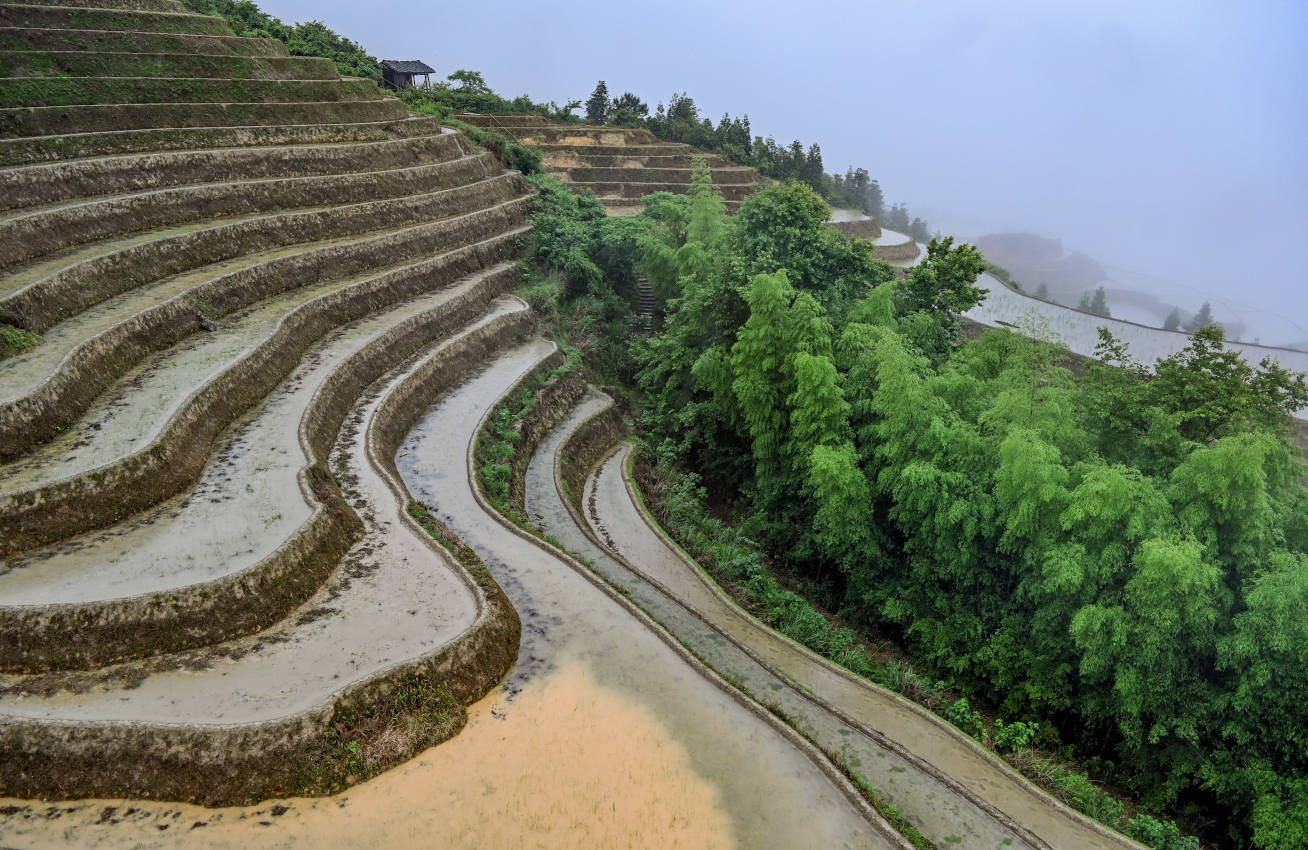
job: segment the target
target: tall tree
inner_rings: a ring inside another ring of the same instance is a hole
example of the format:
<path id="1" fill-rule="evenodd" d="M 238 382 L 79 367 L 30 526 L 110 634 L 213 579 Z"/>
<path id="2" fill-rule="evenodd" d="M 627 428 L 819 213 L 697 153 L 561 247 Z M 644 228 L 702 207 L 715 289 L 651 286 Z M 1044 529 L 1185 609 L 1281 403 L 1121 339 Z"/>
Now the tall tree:
<path id="1" fill-rule="evenodd" d="M 808 149 L 800 176 L 803 181 L 816 190 L 821 189 L 824 172 L 824 168 L 820 146 L 816 143 L 812 143 Z"/>
<path id="2" fill-rule="evenodd" d="M 489 94 L 491 90 L 480 72 L 463 69 L 459 69 L 448 75 L 447 80 L 459 83 L 458 90 L 472 94 Z"/>
<path id="3" fill-rule="evenodd" d="M 1176 331 L 1180 328 L 1181 320 L 1179 309 L 1174 307 L 1165 319 L 1163 326 L 1163 330 Z"/>
<path id="4" fill-rule="evenodd" d="M 1186 324 L 1186 330 L 1193 333 L 1198 331 L 1215 323 L 1210 302 L 1204 302 L 1199 311 Z"/>
<path id="5" fill-rule="evenodd" d="M 612 108 L 613 112 L 627 111 L 642 116 L 647 116 L 649 112 L 648 104 L 643 101 L 635 94 L 631 92 L 625 92 L 620 97 L 613 99 Z"/>
<path id="6" fill-rule="evenodd" d="M 872 179 L 865 192 L 865 210 L 871 215 L 879 220 L 881 220 L 885 213 L 884 206 L 884 196 L 878 180 Z"/>
<path id="7" fill-rule="evenodd" d="M 604 80 L 600 80 L 585 104 L 587 119 L 591 124 L 606 124 L 611 106 L 608 88 Z"/>
<path id="8" fill-rule="evenodd" d="M 1089 311 L 1099 316 L 1106 317 L 1111 317 L 1111 313 L 1108 304 L 1105 288 L 1101 285 L 1096 290 L 1090 302 Z"/>

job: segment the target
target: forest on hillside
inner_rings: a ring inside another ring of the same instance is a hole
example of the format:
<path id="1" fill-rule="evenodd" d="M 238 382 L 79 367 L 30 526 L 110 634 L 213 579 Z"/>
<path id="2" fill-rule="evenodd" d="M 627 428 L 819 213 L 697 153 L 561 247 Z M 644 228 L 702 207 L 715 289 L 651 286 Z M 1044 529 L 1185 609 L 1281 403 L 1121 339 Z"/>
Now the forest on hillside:
<path id="1" fill-rule="evenodd" d="M 955 317 L 986 295 L 973 284 L 985 261 L 974 247 L 933 239 L 924 262 L 900 277 L 864 243 L 825 228 L 826 205 L 806 184 L 768 187 L 729 218 L 704 172 L 692 197 L 651 196 L 642 217 L 606 220 L 593 203 L 545 190 L 535 238 L 539 258 L 563 273 L 599 334 L 600 358 L 636 385 L 644 441 L 665 469 L 680 469 L 685 491 L 726 493 L 737 532 L 834 601 L 846 620 L 894 637 L 927 670 L 985 701 L 1015 725 L 1054 732 L 1094 774 L 1130 791 L 1148 809 L 1177 816 L 1220 843 L 1287 850 L 1308 845 L 1308 702 L 1300 700 L 1308 674 L 1308 469 L 1289 440 L 1290 412 L 1308 403 L 1306 380 L 1269 364 L 1254 368 L 1224 346 L 1220 327 L 1201 329 L 1187 350 L 1145 365 L 1105 331 L 1096 363 L 1075 362 L 1061 349 L 999 328 L 966 341 Z M 660 332 L 629 346 L 618 295 L 637 273 L 648 274 L 665 307 Z M 1157 847 L 1193 846 L 1150 817 L 1135 835 Z"/>
<path id="2" fill-rule="evenodd" d="M 926 241 L 931 235 L 927 223 L 919 217 L 911 217 L 906 204 L 896 203 L 887 206 L 881 186 L 866 168 L 849 166 L 844 173 L 827 173 L 819 143 L 810 143 L 807 147 L 797 138 L 787 145 L 778 143 L 774 138 L 753 135 L 748 114 L 733 117 L 728 111 L 715 124 L 686 92 L 673 93 L 665 103 L 661 102 L 653 109 L 635 93 L 626 92 L 616 97 L 610 96 L 606 81 L 600 80 L 585 104 L 587 123 L 647 129 L 663 139 L 689 144 L 722 156 L 735 163 L 754 168 L 765 177 L 784 182 L 797 181 L 806 184 L 835 207 L 860 209 L 876 218 L 887 228 L 908 234 L 917 241 Z"/>

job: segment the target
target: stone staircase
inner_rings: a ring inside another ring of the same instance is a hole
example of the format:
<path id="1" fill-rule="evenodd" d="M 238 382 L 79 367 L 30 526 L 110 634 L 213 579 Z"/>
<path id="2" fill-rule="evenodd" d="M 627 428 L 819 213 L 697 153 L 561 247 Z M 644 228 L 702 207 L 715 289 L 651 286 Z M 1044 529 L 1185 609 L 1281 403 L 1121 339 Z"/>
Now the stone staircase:
<path id="1" fill-rule="evenodd" d="M 496 130 L 539 148 L 548 167 L 564 182 L 579 189 L 590 189 L 612 215 L 635 215 L 643 209 L 639 199 L 655 192 L 686 193 L 690 187 L 692 159 L 704 158 L 711 170 L 713 181 L 722 193 L 729 212 L 737 211 L 742 201 L 758 189 L 759 174 L 753 169 L 734 165 L 720 156 L 704 153 L 689 145 L 663 142 L 647 130 L 575 125 L 552 124 L 536 116 L 487 115 L 464 113 L 457 117 L 475 126 Z"/>
<path id="2" fill-rule="evenodd" d="M 648 335 L 653 332 L 654 317 L 657 310 L 657 303 L 653 289 L 647 277 L 641 276 L 636 279 L 637 290 L 636 311 L 641 323 L 642 334 Z"/>
<path id="3" fill-rule="evenodd" d="M 0 359 L 0 688 L 0 794 L 15 796 L 160 795 L 218 804 L 310 790 L 345 725 L 411 712 L 414 693 L 439 693 L 454 706 L 439 722 L 410 717 L 411 741 L 387 755 L 391 764 L 457 730 L 463 704 L 479 697 L 509 669 L 517 653 L 518 619 L 493 582 L 478 583 L 405 512 L 410 498 L 393 470 L 393 454 L 419 412 L 535 328 L 526 304 L 510 296 L 531 197 L 522 177 L 429 117 L 415 116 L 367 80 L 341 79 L 328 60 L 288 56 L 280 42 L 235 37 L 223 20 L 189 13 L 173 0 L 49 0 L 41 5 L 0 2 L 0 322 L 40 336 L 36 346 Z"/>

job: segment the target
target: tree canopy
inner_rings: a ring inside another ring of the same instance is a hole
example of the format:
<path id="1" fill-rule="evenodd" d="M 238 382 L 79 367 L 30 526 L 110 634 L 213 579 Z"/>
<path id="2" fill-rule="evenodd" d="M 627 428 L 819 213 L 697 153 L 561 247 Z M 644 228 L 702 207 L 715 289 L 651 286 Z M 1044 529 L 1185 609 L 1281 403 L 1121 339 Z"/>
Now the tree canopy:
<path id="1" fill-rule="evenodd" d="M 1000 711 L 1048 723 L 1156 807 L 1204 798 L 1223 808 L 1232 837 L 1259 847 L 1297 847 L 1308 830 L 1308 702 L 1300 697 L 1308 678 L 1308 468 L 1286 439 L 1291 412 L 1308 405 L 1306 381 L 1269 361 L 1253 366 L 1225 346 L 1221 328 L 1208 324 L 1179 353 L 1145 366 L 1104 329 L 1097 363 L 1074 375 L 1059 348 L 998 329 L 964 342 L 955 317 L 986 297 L 975 282 L 986 261 L 973 246 L 932 239 L 925 260 L 903 277 L 822 225 L 825 205 L 802 183 L 771 187 L 747 201 L 733 221 L 706 203 L 713 187 L 700 186 L 698 223 L 689 211 L 645 238 L 643 253 L 667 300 L 664 330 L 634 349 L 646 433 L 653 444 L 741 496 L 742 524 L 802 576 L 837 587 L 845 616 L 893 633 L 925 664 L 974 691 L 992 695 Z"/>

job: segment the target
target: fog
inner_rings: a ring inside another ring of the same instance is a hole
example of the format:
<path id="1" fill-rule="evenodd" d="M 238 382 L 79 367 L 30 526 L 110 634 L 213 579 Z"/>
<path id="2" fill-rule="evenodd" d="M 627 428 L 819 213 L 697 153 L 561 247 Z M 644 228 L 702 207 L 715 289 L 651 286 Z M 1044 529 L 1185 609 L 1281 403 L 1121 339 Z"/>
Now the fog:
<path id="1" fill-rule="evenodd" d="M 652 4 L 491 2 L 383 7 L 332 0 L 263 0 L 263 9 L 290 22 L 316 19 L 360 43 L 378 58 L 423 59 L 444 75 L 460 67 L 480 71 L 497 92 L 510 97 L 526 92 L 539 101 L 585 99 L 601 77 L 614 95 L 631 90 L 654 106 L 684 89 L 715 122 L 725 112 L 749 114 L 754 134 L 820 144 L 828 172 L 863 165 L 881 183 L 888 203 L 902 201 L 932 226 L 971 239 L 990 232 L 1031 231 L 1101 261 L 1113 279 L 1191 309 L 1210 298 L 1218 319 L 1244 320 L 1244 338 L 1271 344 L 1308 344 L 1308 168 L 1308 53 L 1301 44 L 1308 27 L 1308 5 L 1300 2 L 1234 4 L 1103 0 L 1064 4 L 991 0 L 984 2 L 667 2 Z"/>

